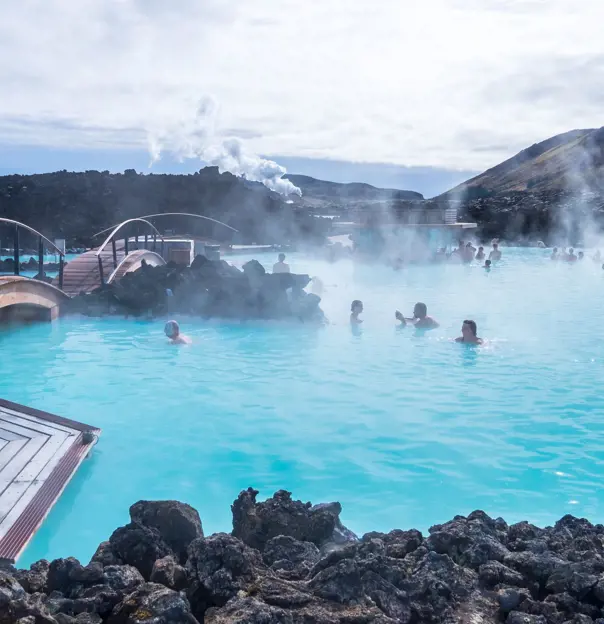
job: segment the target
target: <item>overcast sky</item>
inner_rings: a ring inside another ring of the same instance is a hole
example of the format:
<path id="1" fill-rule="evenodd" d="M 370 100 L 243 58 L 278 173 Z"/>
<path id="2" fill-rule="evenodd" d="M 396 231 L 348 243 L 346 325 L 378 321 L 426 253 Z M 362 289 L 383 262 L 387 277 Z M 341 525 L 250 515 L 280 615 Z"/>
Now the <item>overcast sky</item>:
<path id="1" fill-rule="evenodd" d="M 0 24 L 0 169 L 20 168 L 14 154 L 26 149 L 30 166 L 61 169 L 68 151 L 95 162 L 94 152 L 106 155 L 111 170 L 111 154 L 132 155 L 132 161 L 147 163 L 147 150 L 170 160 L 204 154 L 230 137 L 239 137 L 247 154 L 277 155 L 290 166 L 318 176 L 326 159 L 342 165 L 328 177 L 363 177 L 363 171 L 435 172 L 435 181 L 486 169 L 533 143 L 569 129 L 604 126 L 604 2 L 600 0 L 21 0 L 3 3 Z M 182 165 L 194 170 L 198 161 Z"/>

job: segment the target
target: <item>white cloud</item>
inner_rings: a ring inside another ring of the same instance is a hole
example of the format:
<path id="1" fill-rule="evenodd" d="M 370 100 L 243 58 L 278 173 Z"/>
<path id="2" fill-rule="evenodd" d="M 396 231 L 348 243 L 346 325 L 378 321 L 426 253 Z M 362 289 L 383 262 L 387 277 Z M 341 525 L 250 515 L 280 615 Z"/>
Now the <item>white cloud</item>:
<path id="1" fill-rule="evenodd" d="M 180 120 L 192 119 L 202 98 L 213 97 L 220 107 L 211 122 L 211 141 L 227 139 L 236 131 L 245 137 L 246 151 L 358 161 L 479 169 L 490 166 L 531 143 L 572 128 L 602 126 L 604 42 L 601 36 L 604 8 L 602 0 L 231 0 L 21 0 L 4 3 L 0 32 L 0 142 L 88 146 L 146 144 L 146 135 L 161 136 L 163 148 L 171 146 L 165 129 L 179 128 Z M 180 136 L 171 142 L 180 146 L 191 139 Z"/>

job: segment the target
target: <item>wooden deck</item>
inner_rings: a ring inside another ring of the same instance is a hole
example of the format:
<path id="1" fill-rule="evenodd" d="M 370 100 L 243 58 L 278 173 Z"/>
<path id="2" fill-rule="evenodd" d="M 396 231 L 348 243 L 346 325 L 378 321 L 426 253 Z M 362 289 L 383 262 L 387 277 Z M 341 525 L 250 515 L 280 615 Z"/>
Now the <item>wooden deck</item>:
<path id="1" fill-rule="evenodd" d="M 74 259 L 65 266 L 63 280 L 63 291 L 71 297 L 84 293 L 89 293 L 102 285 L 99 270 L 99 264 L 96 250 L 90 250 Z M 124 276 L 126 273 L 134 271 L 140 268 L 143 259 L 150 265 L 155 266 L 166 263 L 160 255 L 150 250 L 141 249 L 129 251 L 128 257 L 124 255 L 123 247 L 118 246 L 117 253 L 117 259 L 118 265 L 117 270 L 114 265 L 113 252 L 105 250 L 101 253 L 105 283 L 109 283 Z"/>
<path id="2" fill-rule="evenodd" d="M 88 293 L 99 287 L 101 283 L 99 271 L 99 264 L 96 250 L 92 250 L 84 253 L 70 261 L 64 268 L 63 281 L 63 291 L 70 296 L 76 296 L 83 292 Z M 103 271 L 106 280 L 114 270 L 114 263 L 112 251 L 103 251 L 102 255 Z M 121 249 L 118 253 L 118 263 L 124 259 L 124 254 Z M 54 282 L 55 286 L 58 282 L 58 277 Z"/>
<path id="3" fill-rule="evenodd" d="M 80 465 L 96 442 L 100 433 L 99 429 L 57 416 L 0 399 L 0 560 L 15 562 L 44 520 Z"/>

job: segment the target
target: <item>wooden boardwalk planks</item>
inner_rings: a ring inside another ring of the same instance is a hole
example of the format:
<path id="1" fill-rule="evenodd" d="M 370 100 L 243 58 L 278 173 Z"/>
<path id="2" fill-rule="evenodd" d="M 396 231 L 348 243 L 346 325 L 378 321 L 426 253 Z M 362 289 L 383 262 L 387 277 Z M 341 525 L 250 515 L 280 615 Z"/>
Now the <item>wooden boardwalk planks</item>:
<path id="1" fill-rule="evenodd" d="M 64 268 L 63 281 L 63 291 L 70 296 L 76 296 L 83 292 L 88 293 L 96 289 L 101 285 L 101 281 L 99 271 L 99 264 L 96 250 L 92 250 L 84 253 L 70 261 Z M 114 264 L 112 251 L 103 251 L 101 255 L 102 259 L 104 276 L 106 281 L 114 269 Z M 118 264 L 124 257 L 123 250 L 118 253 Z"/>
<path id="2" fill-rule="evenodd" d="M 100 430 L 90 426 L 0 399 L 0 559 L 15 562 L 47 515 L 81 463 L 95 443 Z"/>

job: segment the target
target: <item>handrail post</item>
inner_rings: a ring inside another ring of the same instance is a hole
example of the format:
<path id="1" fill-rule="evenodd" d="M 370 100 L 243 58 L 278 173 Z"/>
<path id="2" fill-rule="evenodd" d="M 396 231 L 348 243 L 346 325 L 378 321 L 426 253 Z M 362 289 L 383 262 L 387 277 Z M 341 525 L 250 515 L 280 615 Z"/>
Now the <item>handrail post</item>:
<path id="1" fill-rule="evenodd" d="M 138 231 L 135 235 L 135 243 L 137 251 L 139 248 L 139 244 L 138 246 L 139 240 L 139 238 Z"/>
<path id="2" fill-rule="evenodd" d="M 116 243 L 114 238 L 112 238 L 112 250 L 114 266 L 114 269 L 117 269 L 118 264 Z"/>
<path id="3" fill-rule="evenodd" d="M 38 243 L 38 264 L 39 266 L 38 275 L 41 279 L 43 277 L 44 255 L 44 249 L 43 240 L 40 235 Z"/>
<path id="4" fill-rule="evenodd" d="M 125 256 L 127 256 L 129 252 L 129 240 L 127 236 L 124 239 L 124 248 Z"/>
<path id="5" fill-rule="evenodd" d="M 14 236 L 13 240 L 14 248 L 14 275 L 18 276 L 20 273 L 20 265 L 19 232 L 19 226 L 15 224 Z"/>
<path id="6" fill-rule="evenodd" d="M 148 234 L 145 234 L 144 239 L 144 246 L 145 250 L 147 250 L 148 240 Z"/>
<path id="7" fill-rule="evenodd" d="M 165 259 L 164 254 L 165 246 L 163 236 L 161 241 L 160 248 L 160 256 Z"/>
<path id="8" fill-rule="evenodd" d="M 152 251 L 155 252 L 156 250 L 156 243 L 157 237 L 155 233 L 153 235 L 153 244 Z"/>
<path id="9" fill-rule="evenodd" d="M 62 290 L 63 288 L 63 284 L 64 262 L 64 258 L 63 254 L 60 254 L 59 259 L 59 289 Z"/>
<path id="10" fill-rule="evenodd" d="M 99 271 L 101 286 L 105 286 L 104 274 L 102 256 L 100 253 L 98 256 Z"/>

